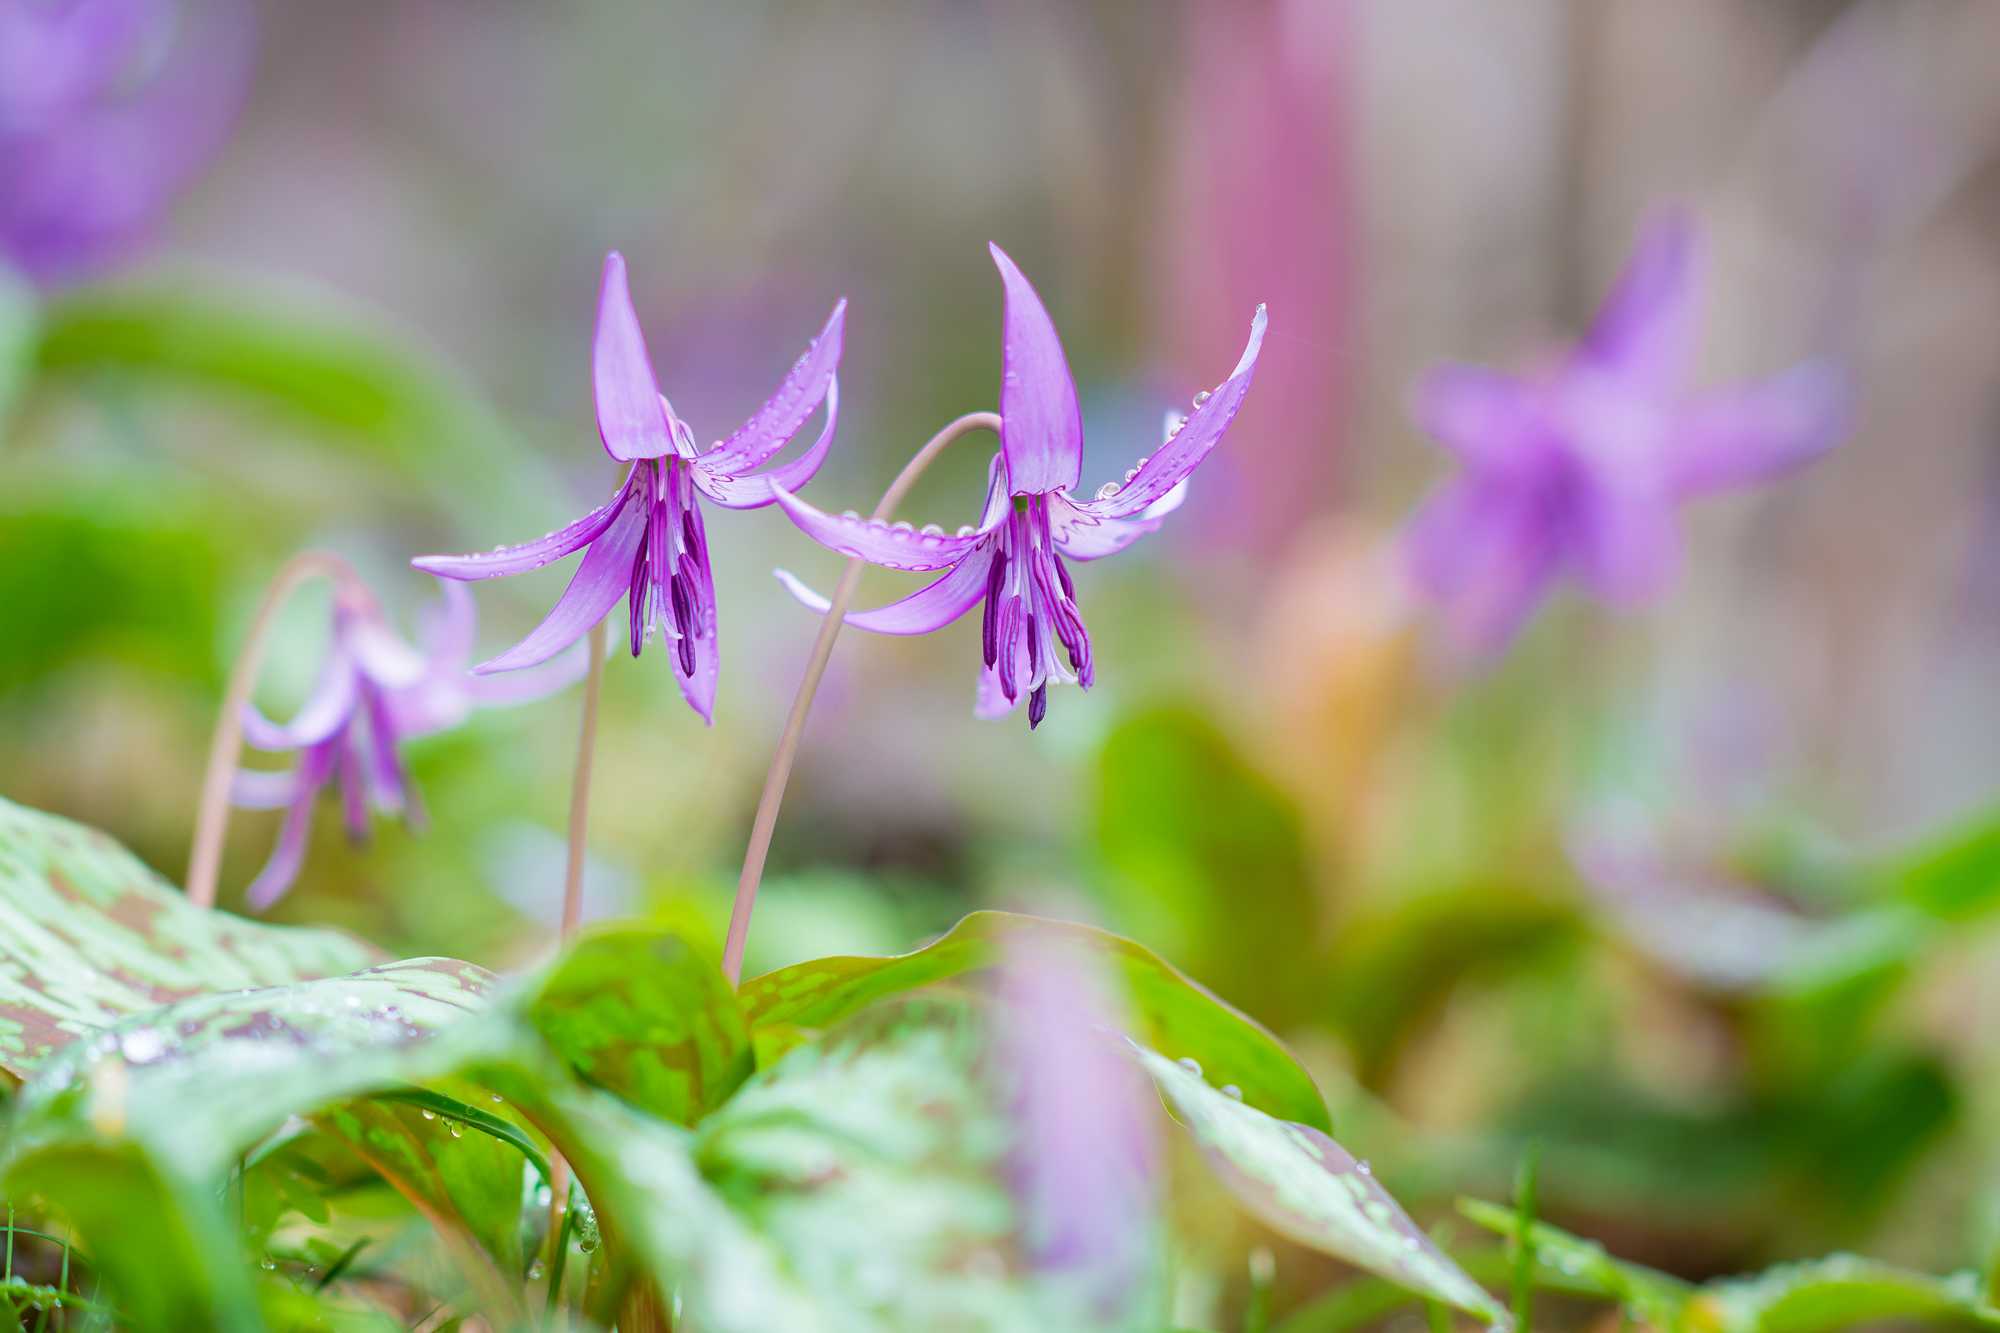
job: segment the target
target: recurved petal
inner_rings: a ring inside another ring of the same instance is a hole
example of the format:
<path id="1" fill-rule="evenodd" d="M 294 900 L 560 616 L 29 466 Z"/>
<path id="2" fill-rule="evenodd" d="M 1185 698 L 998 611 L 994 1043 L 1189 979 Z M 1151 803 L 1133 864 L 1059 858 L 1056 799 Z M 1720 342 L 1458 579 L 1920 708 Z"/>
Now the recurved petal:
<path id="1" fill-rule="evenodd" d="M 1832 363 L 1816 359 L 1754 383 L 1696 398 L 1676 425 L 1671 467 L 1677 491 L 1684 496 L 1709 494 L 1759 483 L 1825 452 L 1850 433 L 1854 411 L 1853 394 L 1845 376 Z"/>
<path id="2" fill-rule="evenodd" d="M 775 501 L 774 484 L 792 492 L 810 481 L 824 461 L 836 430 L 838 418 L 838 385 L 835 377 L 828 382 L 825 397 L 827 412 L 825 424 L 811 449 L 794 461 L 776 466 L 764 472 L 737 476 L 725 475 L 714 470 L 715 452 L 692 463 L 694 484 L 708 497 L 726 508 L 749 509 L 766 506 Z"/>
<path id="3" fill-rule="evenodd" d="M 232 780 L 230 803 L 239 809 L 275 809 L 287 807 L 297 799 L 299 788 L 299 774 L 297 770 L 266 770 L 238 769 Z"/>
<path id="4" fill-rule="evenodd" d="M 829 516 L 780 487 L 773 486 L 775 500 L 800 529 L 822 545 L 837 552 L 888 568 L 917 571 L 942 569 L 956 563 L 982 539 L 985 530 L 976 530 L 963 536 L 920 531 L 901 524 L 896 526 L 851 515 Z"/>
<path id="5" fill-rule="evenodd" d="M 1110 496 L 1077 504 L 1079 510 L 1097 518 L 1129 520 L 1162 499 L 1182 482 L 1219 442 L 1239 410 L 1251 384 L 1268 321 L 1264 306 L 1260 306 L 1254 315 L 1249 340 L 1237 367 L 1228 379 L 1209 395 L 1170 439 Z"/>
<path id="6" fill-rule="evenodd" d="M 1127 520 L 1100 517 L 1060 495 L 1047 496 L 1051 536 L 1056 550 L 1066 558 L 1081 561 L 1098 559 L 1125 549 L 1140 537 L 1158 529 L 1166 516 L 1184 500 L 1188 483 L 1185 478 L 1173 490 L 1145 510 L 1139 518 Z"/>
<path id="7" fill-rule="evenodd" d="M 702 458 L 703 464 L 718 474 L 733 475 L 757 467 L 784 445 L 807 421 L 831 388 L 843 350 L 846 299 L 837 302 L 821 333 L 796 362 L 776 392 L 743 426 Z"/>
<path id="8" fill-rule="evenodd" d="M 241 713 L 245 740 L 255 748 L 270 751 L 294 750 L 321 744 L 348 724 L 359 701 L 359 676 L 344 646 L 335 644 L 311 695 L 289 723 L 281 725 L 268 720 L 252 703 L 244 702 Z"/>
<path id="9" fill-rule="evenodd" d="M 418 642 L 428 661 L 433 674 L 446 671 L 461 672 L 469 664 L 477 629 L 477 612 L 473 596 L 463 582 L 438 576 L 441 602 L 420 604 L 417 612 Z"/>
<path id="10" fill-rule="evenodd" d="M 844 623 L 866 630 L 889 635 L 913 635 L 931 632 L 952 622 L 979 603 L 985 592 L 994 550 L 989 546 L 976 549 L 941 579 L 898 601 L 869 611 L 848 613 Z"/>
<path id="11" fill-rule="evenodd" d="M 1677 388 L 1689 371 L 1696 349 L 1700 303 L 1701 239 L 1693 218 L 1677 207 L 1657 213 L 1646 221 L 1626 266 L 1583 341 L 1581 352 L 1601 367 L 1644 386 L 1659 389 Z"/>
<path id="12" fill-rule="evenodd" d="M 488 552 L 463 555 L 433 555 L 414 558 L 411 563 L 416 568 L 444 578 L 474 580 L 512 575 L 536 569 L 566 556 L 597 539 L 619 515 L 632 496 L 635 481 L 630 478 L 614 499 L 565 527 L 537 540 Z"/>
<path id="13" fill-rule="evenodd" d="M 540 665 L 583 636 L 625 594 L 630 585 L 633 562 L 644 527 L 645 506 L 633 504 L 592 544 L 564 593 L 547 617 L 517 645 L 473 670 L 480 675 Z"/>
<path id="14" fill-rule="evenodd" d="M 1539 385 L 1477 365 L 1449 362 L 1434 367 L 1424 377 L 1415 396 L 1414 413 L 1421 429 L 1471 467 L 1490 472 L 1515 472 L 1535 465 L 1548 452 L 1550 437 Z"/>
<path id="15" fill-rule="evenodd" d="M 989 249 L 1003 279 L 1005 294 L 1003 329 L 1003 378 L 999 401 L 1002 443 L 1014 494 L 1036 494 L 1075 488 L 1080 478 L 1082 427 L 1075 385 L 1053 322 L 1032 285 L 999 246 L 989 243 Z"/>
<path id="16" fill-rule="evenodd" d="M 467 675 L 462 682 L 462 690 L 477 707 L 507 707 L 534 702 L 564 690 L 587 674 L 589 662 L 588 644 L 580 641 L 544 664 L 497 675 L 479 676 Z M 406 730 L 404 734 L 416 734 Z"/>
<path id="17" fill-rule="evenodd" d="M 611 456 L 622 461 L 663 456 L 673 450 L 672 436 L 636 312 L 631 301 L 625 263 L 620 252 L 611 251 L 605 263 L 593 349 L 593 387 L 601 439 Z"/>
<path id="18" fill-rule="evenodd" d="M 792 596 L 804 606 L 823 615 L 831 609 L 831 599 L 819 594 L 788 570 L 781 567 L 773 569 L 773 574 Z"/>

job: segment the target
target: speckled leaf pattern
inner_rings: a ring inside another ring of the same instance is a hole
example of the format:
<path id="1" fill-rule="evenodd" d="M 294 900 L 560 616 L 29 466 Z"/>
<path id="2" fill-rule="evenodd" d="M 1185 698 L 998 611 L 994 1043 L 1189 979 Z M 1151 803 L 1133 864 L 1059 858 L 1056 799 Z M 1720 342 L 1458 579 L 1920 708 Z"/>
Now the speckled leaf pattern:
<path id="1" fill-rule="evenodd" d="M 1328 1136 L 1309 1126 L 1278 1120 L 1219 1091 L 1196 1072 L 1153 1051 L 1133 1047 L 1134 1056 L 1159 1085 L 1217 1175 L 1243 1205 L 1277 1231 L 1302 1244 L 1336 1256 L 1420 1293 L 1503 1326 L 1511 1321 L 1503 1308 L 1425 1235 L 1365 1168 Z"/>
<path id="2" fill-rule="evenodd" d="M 777 1247 L 788 1267 L 841 1329 L 1048 1333 L 1080 1327 L 1055 1290 L 1042 1288 L 1018 1271 L 1017 1212 L 1000 1174 L 1012 1131 L 979 1076 L 986 1037 L 975 1012 L 962 1002 L 915 997 L 877 1006 L 813 1044 L 800 1046 L 757 1076 L 698 1129 L 696 1161 L 737 1213 Z M 1146 1327 L 1157 1328 L 1164 1311 L 1154 1310 Z"/>
<path id="3" fill-rule="evenodd" d="M 1142 1031 L 1131 1034 L 1174 1058 L 1194 1058 L 1218 1085 L 1237 1086 L 1247 1105 L 1327 1132 L 1332 1128 L 1325 1104 L 1309 1074 L 1273 1034 L 1135 942 L 1089 926 L 1001 912 L 983 911 L 968 915 L 938 941 L 914 953 L 888 958 L 834 957 L 797 964 L 745 982 L 741 992 L 743 1007 L 760 1036 L 770 1030 L 785 1038 L 838 1022 L 875 1000 L 996 963 L 1003 941 L 1014 932 L 1044 931 L 1101 956 L 1123 982 Z"/>
<path id="4" fill-rule="evenodd" d="M 716 966 L 674 933 L 655 926 L 621 925 L 585 932 L 564 956 L 530 1002 L 527 1016 L 564 1061 L 588 1083 L 614 1091 L 654 1114 L 682 1125 L 692 1125 L 736 1090 L 755 1068 L 750 1032 L 737 998 Z"/>
<path id="5" fill-rule="evenodd" d="M 78 824 L 0 800 L 0 1068 L 23 1078 L 51 1053 L 78 1037 L 159 1005 L 207 992 L 266 987 L 353 972 L 381 959 L 378 951 L 350 936 L 333 930 L 269 926 L 194 905 L 107 835 Z"/>

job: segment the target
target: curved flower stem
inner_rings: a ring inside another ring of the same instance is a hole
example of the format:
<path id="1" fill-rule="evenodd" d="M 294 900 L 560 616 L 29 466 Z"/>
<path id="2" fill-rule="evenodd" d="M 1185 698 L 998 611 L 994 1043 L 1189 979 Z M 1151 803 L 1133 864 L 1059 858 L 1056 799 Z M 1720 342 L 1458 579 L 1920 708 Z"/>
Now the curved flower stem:
<path id="1" fill-rule="evenodd" d="M 865 561 L 853 557 L 847 564 L 824 617 L 775 752 L 756 815 L 737 892 L 722 961 L 722 972 L 733 987 L 739 982 L 749 923 L 779 809 L 806 719 L 848 609 L 857 590 Z M 983 429 L 998 433 L 1002 422 L 996 413 L 980 412 L 960 417 L 943 428 L 913 457 L 884 494 L 871 519 L 886 522 L 919 477 L 948 445 L 970 431 Z"/>
<path id="2" fill-rule="evenodd" d="M 235 662 L 222 703 L 205 770 L 186 885 L 187 897 L 198 906 L 213 907 L 230 807 L 230 796 L 242 739 L 241 711 L 254 689 L 277 613 L 299 586 L 314 577 L 326 577 L 351 588 L 366 590 L 350 564 L 341 556 L 325 550 L 308 550 L 291 557 L 272 580 L 253 616 L 246 641 Z"/>

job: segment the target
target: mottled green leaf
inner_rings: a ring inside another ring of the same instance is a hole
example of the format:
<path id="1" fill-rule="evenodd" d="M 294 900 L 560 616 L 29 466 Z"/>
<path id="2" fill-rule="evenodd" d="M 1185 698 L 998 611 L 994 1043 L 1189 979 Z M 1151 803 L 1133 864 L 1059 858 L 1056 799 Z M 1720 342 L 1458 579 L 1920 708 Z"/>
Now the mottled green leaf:
<path id="1" fill-rule="evenodd" d="M 1309 1126 L 1278 1120 L 1211 1087 L 1201 1074 L 1149 1050 L 1137 1048 L 1134 1055 L 1160 1086 L 1220 1179 L 1243 1205 L 1277 1231 L 1302 1244 L 1336 1256 L 1415 1291 L 1500 1324 L 1508 1319 L 1504 1308 L 1429 1240 L 1366 1168 L 1330 1138 Z"/>
<path id="2" fill-rule="evenodd" d="M 551 1167 L 541 1146 L 518 1125 L 502 1116 L 443 1094 L 433 1088 L 413 1088 L 376 1094 L 374 1100 L 412 1106 L 473 1129 L 513 1146 L 547 1182 L 551 1178 Z"/>
<path id="3" fill-rule="evenodd" d="M 1913 1320 L 1972 1328 L 2000 1328 L 2000 1310 L 1983 1302 L 1976 1277 L 1968 1272 L 1944 1279 L 1851 1255 L 1837 1254 L 1818 1260 L 1778 1266 L 1754 1277 L 1707 1284 L 1691 1304 L 1689 1325 L 1732 1333 L 1823 1333 L 1886 1321 Z"/>
<path id="4" fill-rule="evenodd" d="M 1246 1103 L 1279 1117 L 1331 1131 L 1325 1104 L 1311 1078 L 1286 1047 L 1261 1024 L 1222 1001 L 1139 944 L 1093 927 L 1001 912 L 976 912 L 965 917 L 947 934 L 921 951 L 890 958 L 825 958 L 788 967 L 744 983 L 741 1001 L 757 1031 L 825 1028 L 876 1000 L 996 963 L 1008 935 L 1025 931 L 1046 931 L 1099 956 L 1125 984 L 1145 1043 L 1174 1057 L 1195 1059 L 1217 1084 L 1235 1084 Z"/>
<path id="5" fill-rule="evenodd" d="M 1113 873 L 1103 886 L 1123 928 L 1155 944 L 1164 955 L 1232 1003 L 1262 1020 L 1282 1027 L 1305 1017 L 1313 963 L 1319 940 L 1315 898 L 1299 814 L 1288 796 L 1244 760 L 1212 723 L 1190 711 L 1170 710 L 1133 719 L 1110 736 L 1100 760 L 1099 841 Z"/>
<path id="6" fill-rule="evenodd" d="M 977 1014 L 964 1003 L 910 997 L 874 1008 L 760 1073 L 697 1129 L 697 1155 L 703 1172 L 739 1214 L 775 1245 L 789 1269 L 842 1328 L 1000 1330 L 1047 1332 L 1078 1326 L 1078 1315 L 1059 1288 L 1024 1275 L 1018 1269 L 1017 1213 L 1002 1172 L 1014 1132 L 979 1074 L 987 1040 Z M 1140 1298 L 1136 1326 L 1156 1330 L 1165 1311 Z M 1125 1326 L 1097 1321 L 1098 1331 Z"/>
<path id="7" fill-rule="evenodd" d="M 333 930 L 270 926 L 196 906 L 107 836 L 85 826 L 0 800 L 0 1068 L 23 1077 L 54 1050 L 125 1017 L 204 992 L 257 988 L 351 972 L 380 958 L 370 945 Z"/>
<path id="8" fill-rule="evenodd" d="M 715 964 L 675 933 L 655 926 L 623 924 L 593 929 L 580 936 L 538 988 L 527 1010 L 530 1022 L 585 1082 L 614 1091 L 657 1115 L 689 1126 L 729 1097 L 756 1068 L 750 1033 L 737 997 Z"/>

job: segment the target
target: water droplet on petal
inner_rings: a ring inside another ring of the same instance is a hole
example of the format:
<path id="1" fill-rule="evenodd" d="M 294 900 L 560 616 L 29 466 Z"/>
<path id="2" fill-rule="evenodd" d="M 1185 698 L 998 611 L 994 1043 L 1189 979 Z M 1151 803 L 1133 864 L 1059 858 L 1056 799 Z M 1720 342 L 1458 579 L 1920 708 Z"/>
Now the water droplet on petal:
<path id="1" fill-rule="evenodd" d="M 1210 391 L 1201 391 L 1196 394 L 1193 399 L 1193 404 L 1196 408 L 1200 408 L 1211 396 Z"/>
<path id="2" fill-rule="evenodd" d="M 1225 1095 L 1236 1101 L 1243 1101 L 1242 1090 L 1235 1084 L 1226 1084 L 1221 1087 L 1220 1091 Z"/>
<path id="3" fill-rule="evenodd" d="M 1403 1243 L 1405 1248 L 1410 1251 L 1416 1251 L 1421 1249 L 1421 1243 L 1415 1236 L 1405 1236 Z"/>
<path id="4" fill-rule="evenodd" d="M 1095 498 L 1099 500 L 1109 499 L 1116 495 L 1123 487 L 1117 482 L 1108 482 L 1101 486 L 1095 494 Z"/>
<path id="5" fill-rule="evenodd" d="M 976 530 L 972 525 L 960 525 L 956 531 L 956 536 L 963 537 L 972 535 Z"/>
<path id="6" fill-rule="evenodd" d="M 1175 1062 L 1184 1070 L 1198 1078 L 1202 1076 L 1202 1068 L 1199 1063 L 1190 1057 L 1184 1057 Z"/>
<path id="7" fill-rule="evenodd" d="M 931 536 L 940 536 L 944 535 L 944 530 L 941 525 L 933 523 L 922 526 L 920 530 L 923 534 Z"/>
<path id="8" fill-rule="evenodd" d="M 1372 1175 L 1372 1168 L 1370 1164 L 1367 1160 L 1363 1159 L 1356 1162 L 1356 1170 L 1363 1175 Z"/>
<path id="9" fill-rule="evenodd" d="M 861 517 L 856 509 L 848 509 L 841 512 L 842 519 L 854 520 L 858 521 Z"/>
<path id="10" fill-rule="evenodd" d="M 915 525 L 907 520 L 898 520 L 891 527 L 898 532 L 910 533 L 915 531 Z"/>

